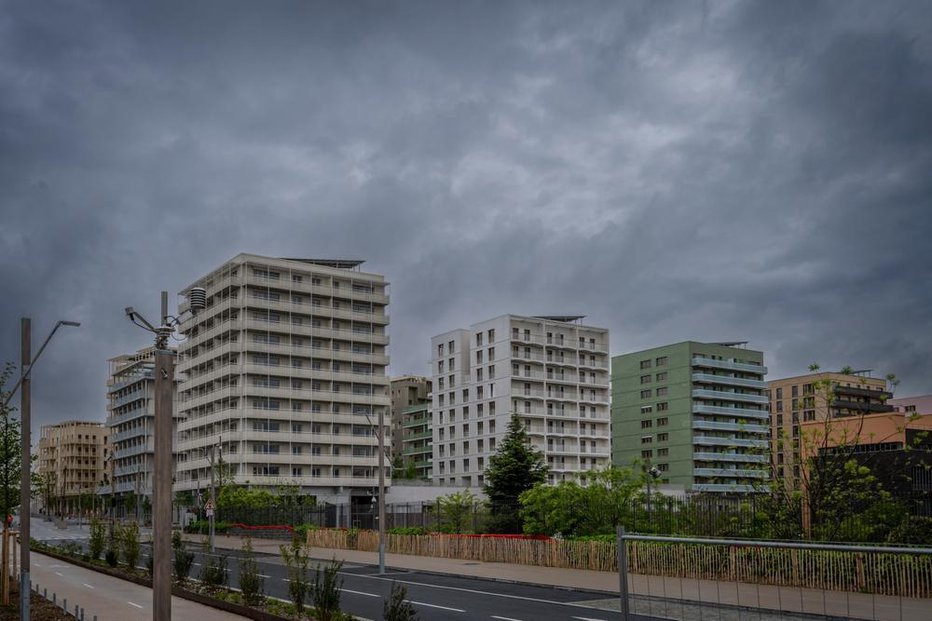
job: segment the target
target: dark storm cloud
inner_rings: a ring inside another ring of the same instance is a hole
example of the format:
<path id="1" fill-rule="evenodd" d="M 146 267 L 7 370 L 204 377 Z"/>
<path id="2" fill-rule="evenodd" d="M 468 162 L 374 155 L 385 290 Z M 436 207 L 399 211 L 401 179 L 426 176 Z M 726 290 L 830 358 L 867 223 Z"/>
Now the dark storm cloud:
<path id="1" fill-rule="evenodd" d="M 36 371 L 35 410 L 39 422 L 104 416 L 106 359 L 147 344 L 148 336 L 127 324 L 121 309 L 130 304 L 154 316 L 160 289 L 176 290 L 241 251 L 283 256 L 360 257 L 392 282 L 392 372 L 426 372 L 429 336 L 500 313 L 586 313 L 592 323 L 611 327 L 614 353 L 686 339 L 745 339 L 767 352 L 772 377 L 801 373 L 811 361 L 897 372 L 904 380 L 899 393 L 932 392 L 929 337 L 932 212 L 932 76 L 931 7 L 925 3 L 710 2 L 706 3 L 229 3 L 6 3 L 0 12 L 0 279 L 0 360 L 18 357 L 18 316 L 32 315 L 38 341 L 58 318 L 81 320 L 82 328 L 61 333 Z"/>

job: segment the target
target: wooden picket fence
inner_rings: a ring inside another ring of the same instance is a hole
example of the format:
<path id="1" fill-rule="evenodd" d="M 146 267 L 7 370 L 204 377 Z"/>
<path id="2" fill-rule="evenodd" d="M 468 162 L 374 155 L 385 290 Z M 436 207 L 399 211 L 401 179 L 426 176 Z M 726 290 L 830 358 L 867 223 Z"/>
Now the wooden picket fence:
<path id="1" fill-rule="evenodd" d="M 858 592 L 921 598 L 932 598 L 932 555 L 788 548 L 766 548 L 753 545 L 706 544 L 645 541 L 628 541 L 627 546 L 630 573 L 642 574 Z M 616 543 L 600 541 L 571 541 L 432 534 L 421 536 L 388 534 L 386 538 L 386 552 L 390 553 L 453 559 L 530 565 L 559 568 L 617 572 Z M 375 552 L 378 548 L 378 533 L 369 530 L 319 529 L 308 532 L 307 545 L 315 547 Z"/>

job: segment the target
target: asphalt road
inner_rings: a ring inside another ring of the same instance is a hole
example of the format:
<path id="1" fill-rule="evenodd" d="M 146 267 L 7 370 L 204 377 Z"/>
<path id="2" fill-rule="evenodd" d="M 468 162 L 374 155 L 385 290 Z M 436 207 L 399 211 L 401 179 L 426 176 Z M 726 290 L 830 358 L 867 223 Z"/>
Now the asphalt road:
<path id="1" fill-rule="evenodd" d="M 619 612 L 603 609 L 612 597 L 600 592 L 571 591 L 557 588 L 403 570 L 378 575 L 377 565 L 343 565 L 340 575 L 342 586 L 341 609 L 359 617 L 372 620 L 381 619 L 384 601 L 388 599 L 393 583 L 407 588 L 407 599 L 413 603 L 421 619 L 434 621 L 477 619 L 495 619 L 499 621 L 613 621 L 621 619 Z M 289 600 L 287 570 L 280 556 L 257 553 L 255 557 L 264 580 L 264 591 L 268 596 Z M 33 520 L 33 538 L 55 544 L 71 541 L 85 547 L 88 535 L 86 527 L 71 526 L 63 531 L 46 522 Z M 238 587 L 240 550 L 217 550 L 228 556 L 229 586 Z M 188 546 L 196 555 L 191 577 L 198 578 L 207 560 L 202 546 Z M 309 575 L 311 581 L 319 563 L 312 560 Z M 648 621 L 651 617 L 636 617 Z M 145 556 L 140 564 L 145 566 Z M 144 555 L 150 551 L 144 547 Z"/>

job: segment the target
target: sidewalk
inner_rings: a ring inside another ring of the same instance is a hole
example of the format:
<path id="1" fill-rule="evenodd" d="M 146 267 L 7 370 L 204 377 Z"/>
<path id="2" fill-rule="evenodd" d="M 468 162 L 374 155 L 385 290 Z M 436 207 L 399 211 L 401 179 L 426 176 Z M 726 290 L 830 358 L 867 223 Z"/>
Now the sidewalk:
<path id="1" fill-rule="evenodd" d="M 31 579 L 34 588 L 38 587 L 40 593 L 46 590 L 49 601 L 55 593 L 59 605 L 66 598 L 70 612 L 76 604 L 85 610 L 85 618 L 89 621 L 96 617 L 99 621 L 110 619 L 142 620 L 152 618 L 152 589 L 74 565 L 63 561 L 34 552 L 32 556 Z M 178 619 L 196 619 L 200 621 L 231 621 L 240 620 L 244 617 L 216 609 L 184 599 L 173 596 L 171 604 L 173 616 Z"/>
<path id="2" fill-rule="evenodd" d="M 932 600 L 923 600 L 802 588 L 639 575 L 631 574 L 629 578 L 629 592 L 637 596 L 632 611 L 658 613 L 676 610 L 683 600 L 704 603 L 703 609 L 716 604 L 861 619 L 895 619 L 905 621 L 927 621 L 932 618 Z M 604 600 L 598 602 L 598 608 L 619 610 L 619 577 L 617 573 L 405 555 L 385 553 L 385 566 L 396 569 L 527 584 L 574 590 L 604 593 Z M 378 564 L 378 553 L 310 547 L 310 557 L 321 560 L 335 558 L 350 564 Z M 279 563 L 282 541 L 252 538 L 253 551 L 274 555 Z M 243 546 L 241 537 L 216 536 L 217 548 L 239 550 Z M 201 542 L 205 537 L 198 535 L 185 535 L 186 540 Z"/>

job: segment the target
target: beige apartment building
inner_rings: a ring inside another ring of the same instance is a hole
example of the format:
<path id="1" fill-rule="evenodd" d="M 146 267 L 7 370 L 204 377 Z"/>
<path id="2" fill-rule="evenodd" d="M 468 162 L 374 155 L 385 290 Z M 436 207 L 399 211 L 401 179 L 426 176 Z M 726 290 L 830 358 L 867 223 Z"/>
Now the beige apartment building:
<path id="1" fill-rule="evenodd" d="M 482 486 L 488 462 L 506 432 L 513 411 L 522 419 L 534 446 L 544 453 L 551 483 L 577 479 L 582 472 L 610 466 L 609 359 L 609 330 L 581 324 L 582 316 L 529 316 L 503 315 L 431 338 L 433 395 L 431 403 L 432 443 L 432 482 L 441 485 Z"/>
<path id="2" fill-rule="evenodd" d="M 218 462 L 221 455 L 227 472 L 235 483 L 272 488 L 284 485 L 299 485 L 302 493 L 330 503 L 353 502 L 371 509 L 371 496 L 378 483 L 378 443 L 376 429 L 379 411 L 387 415 L 390 404 L 388 375 L 388 284 L 381 275 L 360 271 L 361 261 L 278 258 L 241 254 L 189 285 L 206 288 L 207 308 L 182 322 L 181 329 L 188 339 L 179 347 L 179 415 L 175 491 L 207 489 L 210 479 L 210 449 Z M 385 432 L 390 428 L 386 415 Z"/>
<path id="3" fill-rule="evenodd" d="M 869 370 L 849 373 L 821 372 L 769 381 L 771 416 L 771 456 L 775 479 L 784 481 L 789 489 L 799 489 L 809 451 L 806 446 L 807 439 L 812 442 L 814 430 L 832 419 L 850 419 L 851 417 L 890 412 L 895 409 L 887 401 L 891 395 L 885 379 L 870 377 Z M 826 382 L 830 383 L 831 391 L 820 390 L 819 386 Z"/>
<path id="4" fill-rule="evenodd" d="M 38 449 L 39 453 L 38 473 L 41 479 L 39 506 L 56 514 L 65 516 L 83 514 L 102 510 L 98 494 L 100 487 L 105 484 L 104 465 L 108 456 L 108 436 L 106 427 L 102 422 L 82 421 L 68 421 L 41 427 Z"/>

